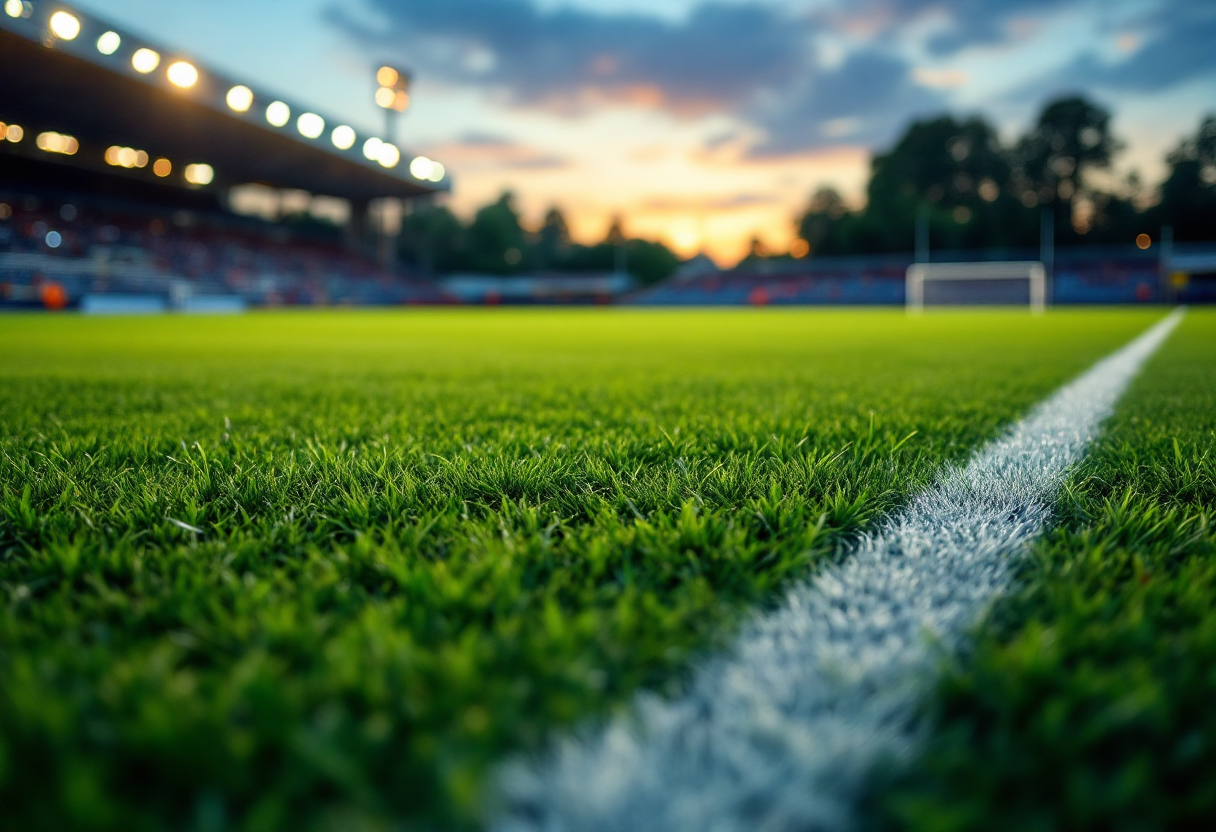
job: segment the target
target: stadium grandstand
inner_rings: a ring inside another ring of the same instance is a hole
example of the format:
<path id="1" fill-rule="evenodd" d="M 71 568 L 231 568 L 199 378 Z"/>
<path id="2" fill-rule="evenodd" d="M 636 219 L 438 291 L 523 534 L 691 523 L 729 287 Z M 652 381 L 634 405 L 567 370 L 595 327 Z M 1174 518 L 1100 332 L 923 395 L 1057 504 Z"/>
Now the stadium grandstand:
<path id="1" fill-rule="evenodd" d="M 906 274 L 915 258 L 910 254 L 850 257 L 818 257 L 801 260 L 763 260 L 746 262 L 731 270 L 701 269 L 678 273 L 673 280 L 639 292 L 630 299 L 640 305 L 730 306 L 735 305 L 904 305 L 906 301 Z M 1216 245 L 1189 244 L 1142 250 L 1135 246 L 1068 247 L 1056 250 L 1050 260 L 1047 304 L 1053 305 L 1180 303 L 1197 304 L 1216 302 Z M 934 262 L 966 264 L 1038 260 L 1041 251 L 935 251 Z M 1009 303 L 1008 297 L 994 297 L 993 303 Z M 971 298 L 968 303 L 984 303 Z"/>
<path id="2" fill-rule="evenodd" d="M 0 15 L 0 214 L 0 306 L 135 311 L 165 309 L 220 311 L 253 305 L 342 303 L 387 304 L 443 302 L 448 297 L 432 283 L 403 275 L 393 264 L 393 226 L 404 204 L 450 190 L 450 180 L 440 162 L 403 153 L 396 144 L 315 111 L 302 102 L 209 69 L 197 59 L 61 3 L 7 0 Z M 271 215 L 261 218 L 235 209 L 257 196 L 272 203 Z"/>

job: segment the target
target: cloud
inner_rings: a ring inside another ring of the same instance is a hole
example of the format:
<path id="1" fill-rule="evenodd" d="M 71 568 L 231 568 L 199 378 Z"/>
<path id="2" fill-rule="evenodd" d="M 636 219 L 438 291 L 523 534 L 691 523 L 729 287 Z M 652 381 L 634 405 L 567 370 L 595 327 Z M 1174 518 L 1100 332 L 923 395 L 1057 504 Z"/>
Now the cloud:
<path id="1" fill-rule="evenodd" d="M 721 212 L 773 205 L 780 202 L 779 198 L 772 194 L 745 193 L 713 197 L 655 197 L 641 203 L 640 208 L 649 213 L 680 213 L 714 211 Z"/>
<path id="2" fill-rule="evenodd" d="M 1003 44 L 1016 39 L 1034 28 L 1028 24 L 1036 18 L 1059 8 L 1078 5 L 1081 0 L 859 0 L 843 0 L 839 4 L 820 11 L 817 18 L 835 27 L 866 34 L 869 38 L 902 36 L 911 25 L 926 23 L 930 31 L 924 45 L 931 55 L 949 56 L 971 47 Z"/>
<path id="3" fill-rule="evenodd" d="M 810 58 L 809 21 L 758 3 L 734 4 L 710 2 L 695 6 L 686 18 L 673 21 L 639 13 L 610 14 L 579 8 L 542 9 L 531 0 L 364 0 L 364 8 L 384 25 L 370 25 L 338 5 L 326 12 L 329 20 L 365 45 L 379 48 L 438 77 L 499 93 L 510 103 L 570 112 L 605 104 L 618 104 L 661 109 L 684 117 L 728 111 L 745 104 L 766 89 L 781 87 L 806 67 Z"/>
<path id="4" fill-rule="evenodd" d="M 1078 56 L 1071 64 L 1029 87 L 1033 89 L 1051 85 L 1057 79 L 1066 79 L 1071 87 L 1097 87 L 1130 92 L 1156 92 L 1199 77 L 1216 75 L 1216 3 L 1199 0 L 1171 0 L 1163 3 L 1152 13 L 1134 21 L 1135 32 L 1122 32 L 1118 45 L 1122 60 L 1105 61 L 1090 53 Z"/>
<path id="5" fill-rule="evenodd" d="M 426 147 L 425 152 L 451 166 L 457 167 L 461 172 L 521 170 L 535 171 L 554 170 L 568 167 L 571 162 L 563 157 L 527 146 L 502 137 L 485 134 L 469 134 L 452 141 Z"/>
<path id="6" fill-rule="evenodd" d="M 767 138 L 751 150 L 752 158 L 792 155 L 813 148 L 845 143 L 879 146 L 890 142 L 898 131 L 904 128 L 910 118 L 944 109 L 946 100 L 942 92 L 916 83 L 909 65 L 899 58 L 876 51 L 861 51 L 851 54 L 839 67 L 814 74 L 803 87 L 756 118 L 766 128 Z"/>

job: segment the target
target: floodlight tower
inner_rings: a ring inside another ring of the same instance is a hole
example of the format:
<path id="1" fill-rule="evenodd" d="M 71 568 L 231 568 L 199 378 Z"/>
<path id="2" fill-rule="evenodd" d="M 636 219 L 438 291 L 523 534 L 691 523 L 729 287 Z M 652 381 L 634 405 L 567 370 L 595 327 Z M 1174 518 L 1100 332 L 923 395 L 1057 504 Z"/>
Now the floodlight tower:
<path id="1" fill-rule="evenodd" d="M 408 71 L 383 64 L 376 72 L 377 89 L 375 95 L 375 103 L 386 111 L 385 141 L 396 145 L 396 128 L 399 117 L 408 107 L 410 103 L 409 90 L 412 78 Z"/>

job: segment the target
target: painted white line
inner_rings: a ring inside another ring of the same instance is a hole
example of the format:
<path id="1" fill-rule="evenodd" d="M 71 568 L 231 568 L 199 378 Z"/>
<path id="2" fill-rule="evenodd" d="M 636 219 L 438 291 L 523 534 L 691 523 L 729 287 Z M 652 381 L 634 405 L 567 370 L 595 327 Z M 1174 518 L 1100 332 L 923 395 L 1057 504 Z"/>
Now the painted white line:
<path id="1" fill-rule="evenodd" d="M 1009 583 L 1012 560 L 1044 529 L 1057 490 L 1141 367 L 1181 319 L 1180 309 L 1055 393 L 1003 436 L 978 451 L 964 469 L 954 468 L 861 543 L 852 557 L 791 592 L 782 607 L 745 627 L 730 653 L 696 670 L 686 695 L 674 701 L 640 695 L 629 718 L 614 721 L 603 730 L 563 741 L 542 762 L 512 761 L 499 772 L 497 813 L 489 824 L 495 832 L 776 832 L 850 829 L 867 775 L 878 760 L 905 758 L 916 748 L 915 709 L 930 688 L 941 651 L 957 651 L 965 635 Z"/>

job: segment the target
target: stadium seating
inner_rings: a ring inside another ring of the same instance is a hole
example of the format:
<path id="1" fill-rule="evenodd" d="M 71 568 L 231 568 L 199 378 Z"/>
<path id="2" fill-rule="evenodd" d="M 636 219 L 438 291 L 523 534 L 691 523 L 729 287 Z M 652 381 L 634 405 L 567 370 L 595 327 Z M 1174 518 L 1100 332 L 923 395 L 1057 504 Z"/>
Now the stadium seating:
<path id="1" fill-rule="evenodd" d="M 160 296 L 167 307 L 185 307 L 189 298 L 238 298 L 243 305 L 341 304 L 372 305 L 443 303 L 450 299 L 431 281 L 404 277 L 386 270 L 344 248 L 338 239 L 316 241 L 282 226 L 225 214 L 154 211 L 146 208 L 43 198 L 27 195 L 0 195 L 0 254 L 0 303 L 8 306 L 45 305 L 42 287 L 53 284 L 62 288 L 65 304 L 75 306 L 91 295 Z"/>
<path id="2" fill-rule="evenodd" d="M 905 301 L 905 271 L 912 261 L 910 256 L 880 256 L 872 257 L 829 257 L 790 261 L 765 261 L 746 263 L 733 270 L 700 272 L 638 292 L 630 301 L 640 305 L 730 306 L 735 305 L 903 305 Z M 1129 246 L 1064 249 L 1057 250 L 1050 300 L 1055 305 L 1152 303 L 1168 300 L 1162 296 L 1161 264 L 1156 252 L 1141 252 Z M 1000 252 L 944 252 L 935 256 L 943 262 L 1038 259 L 1038 252 Z M 1192 279 L 1172 300 L 1187 302 L 1212 302 L 1210 283 Z M 1193 250 L 1216 251 L 1216 247 L 1192 246 Z"/>

